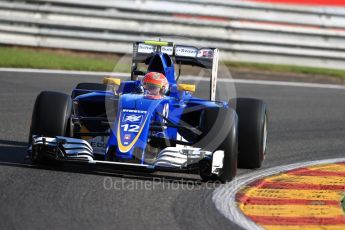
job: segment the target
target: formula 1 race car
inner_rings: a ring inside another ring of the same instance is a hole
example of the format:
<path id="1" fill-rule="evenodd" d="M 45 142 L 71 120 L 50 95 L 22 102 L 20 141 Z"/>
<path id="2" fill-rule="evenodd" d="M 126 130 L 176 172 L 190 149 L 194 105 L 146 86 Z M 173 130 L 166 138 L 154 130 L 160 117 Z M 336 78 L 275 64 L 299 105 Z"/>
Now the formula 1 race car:
<path id="1" fill-rule="evenodd" d="M 237 167 L 246 168 L 259 168 L 263 162 L 266 150 L 267 132 L 267 105 L 261 100 L 246 98 L 232 99 L 228 102 L 216 101 L 218 63 L 219 49 L 176 45 L 170 42 L 154 41 L 134 42 L 131 79 L 123 82 L 119 79 L 108 77 L 101 83 L 79 83 L 70 95 L 57 92 L 44 91 L 39 94 L 35 102 L 29 136 L 29 155 L 32 162 L 38 164 L 44 164 L 49 161 L 70 162 L 84 162 L 90 164 L 108 165 L 117 169 L 174 171 L 199 174 L 204 181 L 219 180 L 223 182 L 230 181 L 236 174 Z M 208 70 L 211 75 L 207 100 L 191 96 L 195 91 L 195 85 L 179 83 L 181 69 L 181 65 L 195 66 Z M 142 77 L 153 72 L 166 77 L 169 86 L 162 97 L 150 97 L 146 93 L 147 88 L 143 87 Z"/>

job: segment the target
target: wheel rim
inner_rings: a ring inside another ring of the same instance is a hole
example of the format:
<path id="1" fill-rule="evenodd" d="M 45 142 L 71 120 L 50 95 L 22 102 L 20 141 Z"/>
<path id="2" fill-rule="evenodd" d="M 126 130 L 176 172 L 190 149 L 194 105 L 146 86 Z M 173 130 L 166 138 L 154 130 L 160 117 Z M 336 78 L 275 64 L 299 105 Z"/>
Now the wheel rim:
<path id="1" fill-rule="evenodd" d="M 267 154 L 266 153 L 267 141 L 267 115 L 265 114 L 264 122 L 263 133 L 262 143 L 263 149 L 263 155 Z"/>

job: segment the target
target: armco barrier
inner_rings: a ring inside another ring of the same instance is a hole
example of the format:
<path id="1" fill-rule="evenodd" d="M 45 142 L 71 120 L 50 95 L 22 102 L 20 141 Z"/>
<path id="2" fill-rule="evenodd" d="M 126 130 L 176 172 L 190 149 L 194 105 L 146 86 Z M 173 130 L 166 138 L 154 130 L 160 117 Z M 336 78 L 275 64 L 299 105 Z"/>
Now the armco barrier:
<path id="1" fill-rule="evenodd" d="M 291 4 L 302 5 L 306 5 L 331 6 L 345 6 L 345 2 L 342 0 L 255 0 L 253 1 L 264 2 L 276 3 L 285 4 Z"/>
<path id="2" fill-rule="evenodd" d="M 164 38 L 173 40 L 177 43 L 186 43 L 198 46 L 214 46 L 222 50 L 222 57 L 227 60 L 312 66 L 345 69 L 345 12 L 341 9 L 276 6 L 269 4 L 264 4 L 253 2 L 245 2 L 229 1 L 225 3 L 218 0 L 193 0 L 189 1 L 179 0 L 164 1 L 152 0 L 129 0 L 123 1 L 101 0 L 96 1 L 86 0 L 47 0 L 25 1 L 8 1 L 2 0 L 0 4 L 0 44 L 8 44 L 92 51 L 125 53 L 131 51 L 131 43 L 136 40 Z"/>

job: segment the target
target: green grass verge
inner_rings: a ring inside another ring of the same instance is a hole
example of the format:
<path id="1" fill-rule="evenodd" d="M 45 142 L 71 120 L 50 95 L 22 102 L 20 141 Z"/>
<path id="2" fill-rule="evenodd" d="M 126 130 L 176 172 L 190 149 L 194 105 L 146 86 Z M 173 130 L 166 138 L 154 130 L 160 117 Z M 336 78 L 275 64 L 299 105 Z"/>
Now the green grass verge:
<path id="1" fill-rule="evenodd" d="M 43 50 L 39 50 L 23 48 L 0 46 L 0 67 L 25 68 L 50 69 L 77 70 L 89 71 L 124 72 L 130 72 L 130 63 L 121 65 L 116 63 L 116 58 L 97 58 L 86 55 L 79 55 L 76 53 L 63 52 L 63 53 Z M 242 69 L 254 71 L 282 72 L 289 73 L 316 75 L 336 77 L 341 78 L 345 78 L 345 71 L 341 70 L 308 67 L 304 67 L 284 65 L 259 64 L 255 63 L 232 62 L 226 62 L 225 64 L 232 69 Z"/>
<path id="2" fill-rule="evenodd" d="M 82 56 L 74 54 L 68 53 L 62 53 L 50 51 L 45 51 L 22 48 L 10 47 L 0 47 L 0 67 L 23 68 L 51 69 L 75 70 L 92 71 L 121 71 L 121 72 L 125 71 L 129 72 L 129 66 L 120 66 L 116 65 L 116 60 L 108 60 L 96 58 Z M 116 69 L 113 68 L 116 66 Z"/>
<path id="3" fill-rule="evenodd" d="M 300 66 L 284 65 L 263 64 L 255 63 L 233 62 L 227 62 L 225 63 L 229 68 L 246 69 L 251 70 L 255 71 L 255 70 L 259 71 L 278 72 L 291 73 L 300 74 L 317 75 L 324 76 L 328 76 L 341 78 L 345 78 L 345 70 L 329 69 L 325 68 L 305 67 Z"/>

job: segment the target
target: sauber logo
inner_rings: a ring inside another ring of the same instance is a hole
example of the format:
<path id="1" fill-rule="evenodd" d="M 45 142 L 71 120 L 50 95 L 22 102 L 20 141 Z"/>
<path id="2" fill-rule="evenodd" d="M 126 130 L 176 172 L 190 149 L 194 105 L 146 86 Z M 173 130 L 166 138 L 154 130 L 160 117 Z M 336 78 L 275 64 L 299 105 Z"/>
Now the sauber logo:
<path id="1" fill-rule="evenodd" d="M 143 117 L 142 115 L 138 115 L 130 114 L 131 115 L 125 114 L 123 118 L 123 122 L 130 122 L 141 123 L 142 117 Z"/>

